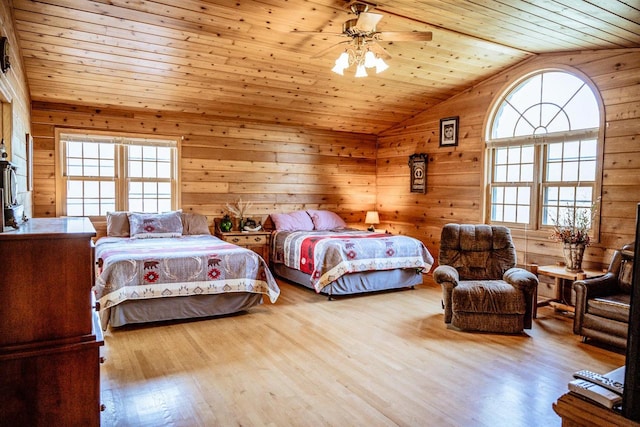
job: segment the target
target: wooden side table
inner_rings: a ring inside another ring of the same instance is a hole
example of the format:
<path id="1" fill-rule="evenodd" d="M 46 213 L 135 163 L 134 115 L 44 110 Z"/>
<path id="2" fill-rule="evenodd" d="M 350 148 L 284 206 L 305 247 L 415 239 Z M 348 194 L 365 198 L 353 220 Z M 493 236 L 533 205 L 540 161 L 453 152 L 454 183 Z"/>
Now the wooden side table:
<path id="1" fill-rule="evenodd" d="M 585 269 L 581 272 L 573 272 L 566 270 L 565 265 L 544 265 L 537 268 L 537 274 L 554 278 L 555 282 L 556 292 L 555 298 L 545 300 L 536 304 L 536 310 L 534 310 L 534 319 L 536 316 L 537 307 L 551 305 L 557 309 L 570 312 L 574 312 L 575 308 L 564 301 L 563 294 L 564 285 L 565 281 L 573 282 L 580 279 L 595 277 L 605 274 L 600 270 Z M 537 288 L 536 290 L 536 302 L 537 300 Z"/>
<path id="2" fill-rule="evenodd" d="M 262 257 L 269 266 L 270 239 L 271 235 L 270 231 L 245 232 L 239 231 L 222 232 L 216 225 L 215 230 L 215 236 L 227 242 L 252 250 Z"/>
<path id="3" fill-rule="evenodd" d="M 639 427 L 640 424 L 623 417 L 618 411 L 612 410 L 598 404 L 590 401 L 576 394 L 570 392 L 563 395 L 552 405 L 554 410 L 560 417 L 562 421 L 562 427 L 580 427 L 584 426 L 619 427 Z"/>

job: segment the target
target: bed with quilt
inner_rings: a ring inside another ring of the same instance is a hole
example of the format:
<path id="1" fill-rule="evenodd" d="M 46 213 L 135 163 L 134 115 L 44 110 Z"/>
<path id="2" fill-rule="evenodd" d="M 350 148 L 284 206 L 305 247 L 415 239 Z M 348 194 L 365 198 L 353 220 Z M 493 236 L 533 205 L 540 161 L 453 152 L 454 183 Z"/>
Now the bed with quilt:
<path id="1" fill-rule="evenodd" d="M 275 228 L 272 234 L 271 252 L 270 256 L 273 270 L 276 275 L 307 287 L 328 296 L 353 294 L 410 287 L 422 283 L 422 275 L 429 272 L 433 264 L 433 258 L 422 242 L 411 237 L 350 229 L 338 215 L 329 211 L 306 210 L 283 214 L 270 214 Z"/>
<path id="2" fill-rule="evenodd" d="M 103 329 L 129 324 L 224 315 L 243 311 L 262 303 L 265 295 L 273 304 L 279 296 L 279 288 L 263 258 L 251 250 L 226 242 L 210 234 L 205 216 L 175 211 L 163 214 L 141 214 L 125 212 L 110 213 L 107 217 L 107 236 L 98 239 L 95 246 L 96 276 L 94 290 L 100 309 L 100 316 Z"/>

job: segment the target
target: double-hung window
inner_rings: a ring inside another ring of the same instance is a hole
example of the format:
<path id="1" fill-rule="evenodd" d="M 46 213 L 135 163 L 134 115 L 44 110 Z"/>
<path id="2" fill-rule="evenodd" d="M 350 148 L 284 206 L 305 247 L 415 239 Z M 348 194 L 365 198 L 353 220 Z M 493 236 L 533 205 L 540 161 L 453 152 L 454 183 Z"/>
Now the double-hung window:
<path id="1" fill-rule="evenodd" d="M 599 182 L 598 171 L 602 156 L 599 141 L 601 114 L 597 98 L 587 83 L 575 75 L 564 71 L 544 71 L 528 77 L 510 90 L 500 99 L 488 127 L 487 148 L 487 212 L 491 223 L 498 223 L 517 228 L 540 229 L 553 225 L 558 219 L 566 217 L 568 212 L 575 214 L 582 210 L 588 215 L 599 196 Z"/>
<path id="2" fill-rule="evenodd" d="M 60 157 L 59 177 L 61 182 L 59 189 L 60 199 L 58 204 L 59 214 L 69 216 L 102 216 L 111 211 L 163 212 L 177 209 L 177 141 L 172 139 L 161 139 L 79 134 L 75 133 L 59 133 L 58 146 Z"/>

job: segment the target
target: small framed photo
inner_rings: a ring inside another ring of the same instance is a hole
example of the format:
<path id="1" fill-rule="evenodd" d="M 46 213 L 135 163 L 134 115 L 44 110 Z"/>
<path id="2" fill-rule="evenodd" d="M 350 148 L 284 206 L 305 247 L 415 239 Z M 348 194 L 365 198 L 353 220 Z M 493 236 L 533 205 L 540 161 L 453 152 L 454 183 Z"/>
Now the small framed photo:
<path id="1" fill-rule="evenodd" d="M 458 132 L 459 116 L 440 119 L 440 147 L 447 146 L 458 146 Z"/>

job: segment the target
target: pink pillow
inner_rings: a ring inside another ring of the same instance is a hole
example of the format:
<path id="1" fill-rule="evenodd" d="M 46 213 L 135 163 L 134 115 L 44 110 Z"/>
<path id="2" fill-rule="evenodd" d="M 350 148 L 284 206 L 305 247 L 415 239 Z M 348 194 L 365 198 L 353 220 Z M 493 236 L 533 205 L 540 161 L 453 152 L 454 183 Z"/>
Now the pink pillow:
<path id="1" fill-rule="evenodd" d="M 333 212 L 328 211 L 312 210 L 307 210 L 307 212 L 310 216 L 316 230 L 327 230 L 347 228 L 347 225 L 343 219 Z"/>
<path id="2" fill-rule="evenodd" d="M 275 213 L 269 214 L 275 225 L 277 231 L 310 231 L 314 229 L 314 224 L 306 211 L 297 211 L 289 213 Z"/>

